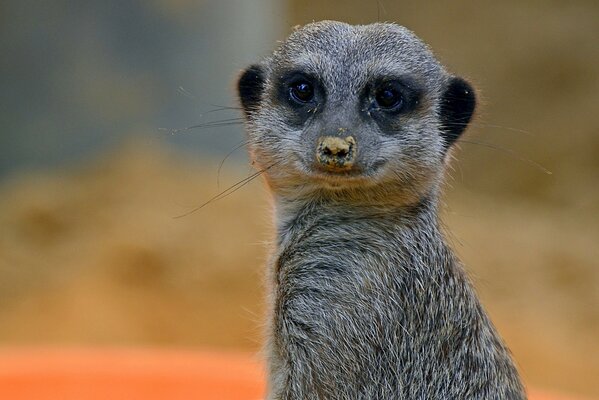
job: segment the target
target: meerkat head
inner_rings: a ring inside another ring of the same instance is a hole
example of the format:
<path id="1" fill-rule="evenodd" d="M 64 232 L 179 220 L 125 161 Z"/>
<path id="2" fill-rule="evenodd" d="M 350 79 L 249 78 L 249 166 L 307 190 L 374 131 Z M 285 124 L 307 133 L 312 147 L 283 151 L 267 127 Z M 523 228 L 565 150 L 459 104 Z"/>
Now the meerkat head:
<path id="1" fill-rule="evenodd" d="M 238 82 L 238 93 L 245 116 L 251 158 L 264 173 L 273 191 L 282 194 L 331 191 L 352 193 L 368 191 L 382 195 L 393 195 L 408 202 L 421 197 L 434 190 L 441 179 L 448 151 L 467 126 L 475 107 L 475 93 L 467 82 L 446 72 L 422 41 L 404 27 L 387 23 L 357 26 L 331 21 L 324 21 L 310 24 L 295 30 L 272 55 L 242 72 Z"/>

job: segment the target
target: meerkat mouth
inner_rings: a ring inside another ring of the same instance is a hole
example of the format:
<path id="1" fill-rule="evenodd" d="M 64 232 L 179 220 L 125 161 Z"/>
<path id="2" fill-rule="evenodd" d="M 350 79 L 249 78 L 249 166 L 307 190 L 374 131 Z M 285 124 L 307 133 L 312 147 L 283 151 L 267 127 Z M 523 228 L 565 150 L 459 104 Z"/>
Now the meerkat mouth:
<path id="1" fill-rule="evenodd" d="M 346 143 L 340 143 L 337 152 L 322 150 L 327 145 L 321 143 L 317 152 L 316 160 L 307 169 L 306 177 L 316 185 L 334 189 L 340 189 L 356 187 L 363 187 L 374 186 L 378 184 L 381 178 L 381 172 L 384 168 L 385 162 L 377 162 L 368 167 L 357 162 L 356 157 L 355 143 L 351 137 Z"/>
<path id="2" fill-rule="evenodd" d="M 358 168 L 353 168 L 350 170 L 337 170 L 337 169 L 325 171 L 319 168 L 308 173 L 308 177 L 312 183 L 320 187 L 332 189 L 346 189 L 356 187 L 364 187 L 371 186 L 375 184 L 376 179 Z"/>

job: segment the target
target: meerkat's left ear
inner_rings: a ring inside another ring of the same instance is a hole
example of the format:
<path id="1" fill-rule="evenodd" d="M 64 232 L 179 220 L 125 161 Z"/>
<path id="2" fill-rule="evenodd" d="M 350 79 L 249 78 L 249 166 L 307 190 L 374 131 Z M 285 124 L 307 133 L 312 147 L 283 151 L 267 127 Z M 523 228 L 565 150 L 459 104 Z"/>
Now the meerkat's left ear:
<path id="1" fill-rule="evenodd" d="M 265 80 L 263 68 L 262 66 L 256 64 L 250 66 L 243 71 L 239 77 L 237 85 L 238 95 L 246 118 L 250 118 L 253 111 L 254 111 L 259 107 L 263 92 L 264 92 L 264 86 Z"/>
<path id="2" fill-rule="evenodd" d="M 463 133 L 471 119 L 476 106 L 476 98 L 474 90 L 470 84 L 463 79 L 458 77 L 452 77 L 449 81 L 441 100 L 441 110 L 442 134 L 445 140 L 445 147 L 449 148 L 459 137 Z"/>

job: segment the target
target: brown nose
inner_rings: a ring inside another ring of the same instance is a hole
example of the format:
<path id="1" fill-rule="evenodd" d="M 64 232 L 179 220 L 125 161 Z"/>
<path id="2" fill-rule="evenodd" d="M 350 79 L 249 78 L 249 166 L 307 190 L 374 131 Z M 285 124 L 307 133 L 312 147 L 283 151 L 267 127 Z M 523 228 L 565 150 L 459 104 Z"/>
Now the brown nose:
<path id="1" fill-rule="evenodd" d="M 354 165 L 356 154 L 356 143 L 354 138 L 350 136 L 343 138 L 332 136 L 319 137 L 316 154 L 316 158 L 321 167 L 331 171 L 341 171 L 350 170 Z"/>

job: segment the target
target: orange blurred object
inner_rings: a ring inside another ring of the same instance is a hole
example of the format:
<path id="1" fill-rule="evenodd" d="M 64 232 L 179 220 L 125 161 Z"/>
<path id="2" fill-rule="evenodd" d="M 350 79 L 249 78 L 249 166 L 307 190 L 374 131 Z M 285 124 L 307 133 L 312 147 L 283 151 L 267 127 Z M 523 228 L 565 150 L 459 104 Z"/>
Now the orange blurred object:
<path id="1" fill-rule="evenodd" d="M 256 356 L 240 353 L 128 349 L 6 349 L 0 351 L 0 398 L 15 400 L 103 400 L 107 399 L 116 400 L 200 399 L 205 400 L 256 400 L 264 398 L 265 372 Z M 530 391 L 530 400 L 574 400 L 576 399 L 537 391 Z"/>
<path id="2" fill-rule="evenodd" d="M 184 351 L 112 349 L 91 349 L 45 350 L 0 350 L 0 399 L 23 400 L 142 400 L 172 399 L 232 400 L 244 399 L 255 400 L 263 398 L 264 375 L 260 363 L 253 357 L 247 354 L 236 354 Z"/>

